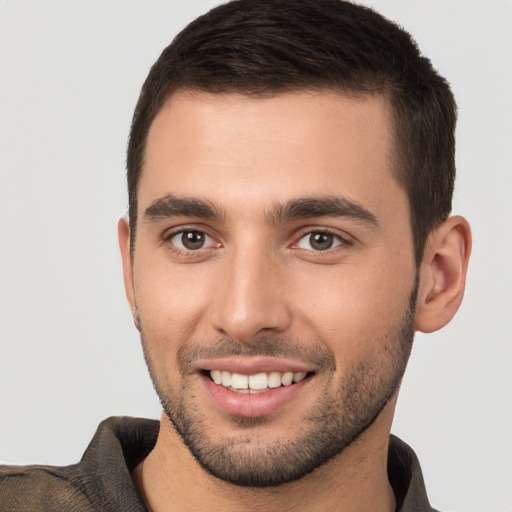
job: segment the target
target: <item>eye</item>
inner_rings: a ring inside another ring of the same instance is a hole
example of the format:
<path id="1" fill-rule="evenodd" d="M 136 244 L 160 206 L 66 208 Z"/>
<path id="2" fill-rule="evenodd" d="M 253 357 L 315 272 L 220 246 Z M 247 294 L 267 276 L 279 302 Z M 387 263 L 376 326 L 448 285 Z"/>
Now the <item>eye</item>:
<path id="1" fill-rule="evenodd" d="M 202 231 L 192 230 L 182 230 L 169 237 L 170 242 L 178 249 L 184 251 L 194 251 L 220 245 L 215 240 Z"/>
<path id="2" fill-rule="evenodd" d="M 341 245 L 344 241 L 341 237 L 329 232 L 321 231 L 314 231 L 308 233 L 297 242 L 296 247 L 303 249 L 315 251 L 325 251 Z"/>

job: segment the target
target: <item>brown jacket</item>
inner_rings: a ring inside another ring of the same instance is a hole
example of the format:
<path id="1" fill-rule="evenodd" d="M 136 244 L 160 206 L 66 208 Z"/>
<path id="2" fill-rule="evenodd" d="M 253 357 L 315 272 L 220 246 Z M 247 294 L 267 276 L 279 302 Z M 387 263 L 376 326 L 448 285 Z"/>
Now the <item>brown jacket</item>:
<path id="1" fill-rule="evenodd" d="M 147 512 L 130 473 L 151 451 L 157 439 L 159 423 L 153 420 L 123 417 L 113 417 L 102 422 L 79 463 L 63 467 L 37 465 L 25 466 L 0 466 L 0 512 Z M 429 505 L 418 460 L 412 449 L 396 437 L 391 436 L 388 460 L 388 472 L 398 503 L 397 512 L 437 512 Z"/>

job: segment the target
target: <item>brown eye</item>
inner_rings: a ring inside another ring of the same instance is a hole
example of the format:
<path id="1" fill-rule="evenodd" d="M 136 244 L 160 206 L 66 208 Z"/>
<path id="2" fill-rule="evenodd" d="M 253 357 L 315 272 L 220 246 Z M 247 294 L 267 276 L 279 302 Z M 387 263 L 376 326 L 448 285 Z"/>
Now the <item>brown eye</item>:
<path id="1" fill-rule="evenodd" d="M 205 238 L 203 233 L 197 232 L 183 232 L 181 236 L 181 240 L 184 247 L 190 250 L 199 249 L 204 245 Z"/>
<path id="2" fill-rule="evenodd" d="M 212 246 L 215 244 L 214 240 L 205 233 L 200 231 L 190 230 L 184 230 L 174 234 L 170 239 L 173 245 L 179 249 L 185 251 L 193 251 Z"/>
<path id="3" fill-rule="evenodd" d="M 324 233 L 315 233 L 310 235 L 310 238 L 309 242 L 312 248 L 320 251 L 328 249 L 332 247 L 334 241 L 334 237 L 332 235 Z"/>
<path id="4" fill-rule="evenodd" d="M 315 232 L 311 232 L 302 237 L 297 244 L 298 248 L 316 251 L 324 251 L 341 245 L 343 241 L 340 237 L 335 235 L 328 232 L 317 231 Z"/>

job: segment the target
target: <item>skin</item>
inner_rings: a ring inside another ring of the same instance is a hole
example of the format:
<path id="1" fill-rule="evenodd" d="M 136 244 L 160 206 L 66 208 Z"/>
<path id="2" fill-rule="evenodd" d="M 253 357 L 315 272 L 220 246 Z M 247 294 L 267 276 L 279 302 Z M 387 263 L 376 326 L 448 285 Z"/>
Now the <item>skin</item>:
<path id="1" fill-rule="evenodd" d="M 395 510 L 395 501 L 386 470 L 388 440 L 398 391 L 396 382 L 390 382 L 398 349 L 405 359 L 397 371 L 401 377 L 411 344 L 397 343 L 398 331 L 410 309 L 411 295 L 419 275 L 419 293 L 411 327 L 429 332 L 440 328 L 453 317 L 462 299 L 471 239 L 466 220 L 452 216 L 430 235 L 421 268 L 415 268 L 407 195 L 394 178 L 391 167 L 392 133 L 386 100 L 380 96 L 355 100 L 332 93 L 288 93 L 265 99 L 178 91 L 163 106 L 148 134 L 146 159 L 138 191 L 139 207 L 133 261 L 130 257 L 128 222 L 123 218 L 118 225 L 127 296 L 144 342 L 145 354 L 160 393 L 175 407 L 181 406 L 203 427 L 208 444 L 227 444 L 237 456 L 266 453 L 298 438 L 310 415 L 329 399 L 336 399 L 351 375 L 356 375 L 361 404 L 382 392 L 380 411 L 349 446 L 304 477 L 274 488 L 237 487 L 208 473 L 198 464 L 164 413 L 156 447 L 133 475 L 150 510 L 273 510 L 282 507 L 297 510 Z M 207 360 L 241 360 L 250 367 L 258 358 L 266 338 L 289 348 L 264 359 L 261 365 L 302 365 L 312 376 L 289 401 L 269 413 L 255 407 L 238 416 L 221 409 L 206 390 L 201 369 L 207 364 L 197 354 L 208 354 Z M 283 215 L 284 206 L 303 197 L 337 197 L 361 208 L 355 214 Z M 197 210 L 184 214 L 164 208 L 170 193 L 175 198 L 191 198 L 210 201 L 221 215 L 207 217 Z M 197 251 L 180 247 L 180 230 L 207 233 L 206 244 Z M 333 247 L 320 251 L 311 245 L 310 233 L 327 231 L 335 236 Z M 241 347 L 241 359 L 229 354 L 234 345 Z M 315 349 L 327 358 L 315 360 L 308 349 Z"/>

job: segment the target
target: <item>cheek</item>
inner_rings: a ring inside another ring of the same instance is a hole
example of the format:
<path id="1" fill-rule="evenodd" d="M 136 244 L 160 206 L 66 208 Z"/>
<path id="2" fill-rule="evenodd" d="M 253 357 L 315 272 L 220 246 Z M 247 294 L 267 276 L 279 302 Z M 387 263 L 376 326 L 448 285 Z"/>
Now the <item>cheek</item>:
<path id="1" fill-rule="evenodd" d="M 207 298 L 209 295 L 207 278 L 198 266 L 190 265 L 172 269 L 167 261 L 158 261 L 154 258 L 150 264 L 145 264 L 142 260 L 135 273 L 135 298 L 139 314 L 146 332 L 151 338 L 152 344 L 163 344 L 171 342 L 174 344 L 190 337 L 203 315 Z"/>
<path id="2" fill-rule="evenodd" d="M 396 328 L 402 321 L 409 307 L 410 297 L 414 284 L 414 272 L 410 268 L 404 275 L 401 271 L 399 278 L 393 271 L 385 272 L 382 267 L 372 267 L 359 268 L 355 266 L 345 267 L 341 266 L 337 269 L 327 268 L 317 273 L 311 286 L 303 286 L 297 289 L 297 303 L 302 304 L 297 310 L 301 323 L 306 326 L 312 335 L 316 336 L 334 352 L 339 360 L 347 361 L 365 353 L 369 354 L 378 349 L 385 335 Z"/>

